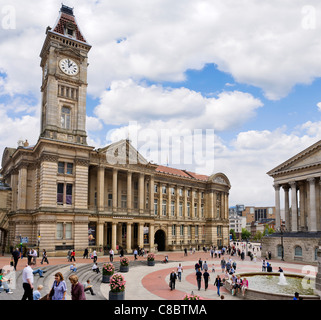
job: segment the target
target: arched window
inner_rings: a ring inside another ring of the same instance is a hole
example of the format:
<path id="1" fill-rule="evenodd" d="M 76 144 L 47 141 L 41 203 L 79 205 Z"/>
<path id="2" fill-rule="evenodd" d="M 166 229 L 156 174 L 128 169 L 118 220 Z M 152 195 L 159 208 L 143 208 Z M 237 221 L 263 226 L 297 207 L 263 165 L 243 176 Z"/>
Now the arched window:
<path id="1" fill-rule="evenodd" d="M 62 107 L 61 112 L 61 127 L 65 129 L 70 129 L 71 127 L 71 112 L 70 108 L 66 107 Z"/>
<path id="2" fill-rule="evenodd" d="M 300 246 L 296 246 L 295 249 L 294 255 L 297 257 L 302 257 L 302 248 Z"/>

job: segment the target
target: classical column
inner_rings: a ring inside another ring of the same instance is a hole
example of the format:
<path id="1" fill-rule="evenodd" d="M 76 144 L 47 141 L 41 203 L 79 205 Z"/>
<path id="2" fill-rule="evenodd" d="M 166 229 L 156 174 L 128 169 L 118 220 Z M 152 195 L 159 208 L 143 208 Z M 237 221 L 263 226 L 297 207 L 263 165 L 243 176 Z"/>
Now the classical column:
<path id="1" fill-rule="evenodd" d="M 27 209 L 27 166 L 23 164 L 19 170 L 18 181 L 18 209 L 25 210 Z"/>
<path id="2" fill-rule="evenodd" d="M 277 184 L 274 185 L 275 193 L 275 205 L 276 213 L 275 211 L 276 221 L 276 226 L 275 224 L 276 229 L 280 228 L 281 224 L 280 209 L 280 186 Z"/>
<path id="3" fill-rule="evenodd" d="M 209 194 L 209 199 L 208 197 L 209 201 L 208 199 L 209 203 L 209 213 L 208 217 L 212 219 L 214 216 L 214 193 L 212 189 Z"/>
<path id="4" fill-rule="evenodd" d="M 198 217 L 201 218 L 202 218 L 201 212 L 202 208 L 202 192 L 200 189 L 198 192 Z"/>
<path id="5" fill-rule="evenodd" d="M 180 190 L 179 186 L 176 186 L 176 204 L 175 202 L 176 208 L 176 216 L 178 220 L 179 217 L 179 205 L 180 201 L 179 188 Z"/>
<path id="6" fill-rule="evenodd" d="M 104 177 L 105 171 L 104 167 L 98 167 L 97 174 L 97 205 L 98 211 L 103 211 L 104 209 Z"/>
<path id="7" fill-rule="evenodd" d="M 96 245 L 101 246 L 103 246 L 104 232 L 104 222 L 99 221 L 97 224 L 97 232 L 98 230 Z"/>
<path id="8" fill-rule="evenodd" d="M 141 248 L 145 247 L 144 246 L 144 235 L 143 231 L 144 225 L 143 223 L 139 223 L 138 230 L 138 246 Z"/>
<path id="9" fill-rule="evenodd" d="M 116 222 L 112 222 L 112 246 L 111 244 L 112 249 L 116 252 L 117 236 L 117 224 Z"/>
<path id="10" fill-rule="evenodd" d="M 118 171 L 117 169 L 113 169 L 113 182 L 112 197 L 113 207 L 113 211 L 117 211 L 118 204 L 117 195 L 118 197 L 117 188 Z"/>
<path id="11" fill-rule="evenodd" d="M 169 219 L 171 216 L 171 200 L 172 199 L 171 195 L 172 197 L 171 192 L 171 187 L 172 189 L 171 185 L 168 185 L 168 200 L 167 211 L 167 215 Z"/>
<path id="12" fill-rule="evenodd" d="M 298 217 L 297 202 L 297 194 L 296 183 L 297 182 L 293 181 L 291 183 L 290 181 L 291 191 L 291 204 L 292 222 L 292 229 L 291 227 L 292 232 L 297 232 L 298 230 L 298 225 L 297 221 Z"/>
<path id="13" fill-rule="evenodd" d="M 184 196 L 184 200 L 183 213 L 184 219 L 187 219 L 188 218 L 187 213 L 187 189 L 188 188 L 184 187 L 184 191 L 183 192 Z"/>
<path id="14" fill-rule="evenodd" d="M 153 252 L 155 251 L 154 244 L 154 226 L 155 225 L 151 224 L 149 226 L 149 237 L 150 251 Z"/>
<path id="15" fill-rule="evenodd" d="M 159 204 L 158 208 L 159 208 L 158 212 L 158 216 L 161 217 L 163 215 L 162 210 L 163 195 L 162 190 L 162 185 L 160 182 L 159 187 Z"/>
<path id="16" fill-rule="evenodd" d="M 154 216 L 154 177 L 152 174 L 150 177 L 150 182 L 149 189 L 150 189 L 149 193 L 150 211 L 150 215 L 153 216 Z"/>
<path id="17" fill-rule="evenodd" d="M 117 226 L 117 239 L 116 237 L 117 244 L 122 246 L 122 223 L 118 223 Z"/>
<path id="18" fill-rule="evenodd" d="M 286 230 L 290 231 L 291 229 L 290 219 L 289 202 L 289 189 L 288 185 L 283 185 L 284 193 L 284 199 L 285 217 L 285 226 Z"/>
<path id="19" fill-rule="evenodd" d="M 194 195 L 195 191 L 192 187 L 191 189 L 191 201 L 190 206 L 191 214 L 191 218 L 194 219 L 195 217 L 194 207 L 195 199 Z"/>
<path id="20" fill-rule="evenodd" d="M 317 231 L 316 218 L 316 197 L 315 182 L 315 178 L 310 178 L 306 180 L 309 182 L 310 192 L 310 216 L 309 231 L 311 232 L 315 232 Z"/>
<path id="21" fill-rule="evenodd" d="M 141 215 L 144 211 L 144 174 L 140 172 L 139 177 L 138 195 L 139 197 L 139 212 Z"/>
<path id="22" fill-rule="evenodd" d="M 128 171 L 127 174 L 127 210 L 129 214 L 132 210 L 132 172 Z"/>
<path id="23" fill-rule="evenodd" d="M 127 253 L 132 253 L 131 242 L 131 232 L 132 224 L 131 222 L 127 222 L 126 229 L 126 249 Z"/>
<path id="24" fill-rule="evenodd" d="M 300 201 L 299 210 L 300 214 L 299 225 L 300 228 L 298 229 L 301 231 L 307 231 L 308 229 L 308 225 L 306 219 L 306 212 L 305 207 L 306 209 L 305 198 L 305 194 L 306 182 L 305 180 L 299 182 L 299 189 Z"/>
<path id="25" fill-rule="evenodd" d="M 225 218 L 228 222 L 229 218 L 229 206 L 228 197 L 229 193 L 227 193 L 229 192 L 225 193 Z"/>

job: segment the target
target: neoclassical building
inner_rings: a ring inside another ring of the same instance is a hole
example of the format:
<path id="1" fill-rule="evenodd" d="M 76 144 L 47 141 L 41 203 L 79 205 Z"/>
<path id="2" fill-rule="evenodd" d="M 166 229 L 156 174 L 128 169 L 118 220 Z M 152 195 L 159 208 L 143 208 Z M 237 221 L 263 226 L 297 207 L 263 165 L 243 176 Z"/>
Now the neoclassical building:
<path id="1" fill-rule="evenodd" d="M 284 243 L 284 256 L 289 260 L 301 260 L 309 262 L 316 262 L 317 256 L 318 242 L 321 236 L 321 140 L 314 144 L 278 166 L 267 173 L 267 174 L 274 178 L 276 229 L 280 229 L 282 224 L 284 234 L 282 236 Z M 282 249 L 280 241 L 281 233 L 277 233 L 272 236 L 265 239 L 265 249 L 272 252 L 272 255 L 280 257 Z M 281 220 L 281 207 L 284 207 L 284 218 Z M 285 200 L 281 204 L 281 198 Z M 284 224 L 280 223 L 284 220 Z"/>
<path id="2" fill-rule="evenodd" d="M 151 163 L 138 153 L 129 140 L 123 140 L 99 149 L 87 145 L 86 120 L 86 102 L 88 55 L 91 47 L 81 32 L 71 8 L 62 5 L 56 24 L 53 28 L 47 27 L 46 36 L 40 55 L 42 72 L 42 81 L 41 126 L 39 138 L 35 145 L 21 145 L 16 148 L 6 148 L 3 153 L 1 173 L 5 187 L 7 200 L 0 203 L 5 203 L 7 234 L 7 246 L 14 245 L 20 242 L 20 237 L 28 238 L 28 246 L 37 246 L 41 250 L 46 249 L 49 255 L 65 255 L 66 250 L 73 249 L 81 253 L 85 247 L 98 248 L 100 253 L 112 247 L 116 253 L 121 248 L 130 253 L 137 247 L 143 247 L 147 250 L 181 250 L 185 248 L 214 245 L 218 246 L 227 245 L 229 240 L 228 199 L 230 186 L 229 180 L 222 172 L 208 176 Z M 5 194 L 0 192 L 0 199 Z"/>

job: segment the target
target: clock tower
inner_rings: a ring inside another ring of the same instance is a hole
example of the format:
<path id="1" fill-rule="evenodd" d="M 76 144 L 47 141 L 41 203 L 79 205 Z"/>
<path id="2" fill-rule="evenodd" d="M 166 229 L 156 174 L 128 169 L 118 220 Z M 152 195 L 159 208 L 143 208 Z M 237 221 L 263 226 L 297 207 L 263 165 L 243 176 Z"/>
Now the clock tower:
<path id="1" fill-rule="evenodd" d="M 82 34 L 73 13 L 73 9 L 62 4 L 56 24 L 53 28 L 48 27 L 46 31 L 46 38 L 40 54 L 41 60 L 40 66 L 42 67 L 43 73 L 41 90 L 42 94 L 41 113 L 41 128 L 40 137 L 83 145 L 87 145 L 86 138 L 86 105 L 88 53 L 91 48 Z"/>

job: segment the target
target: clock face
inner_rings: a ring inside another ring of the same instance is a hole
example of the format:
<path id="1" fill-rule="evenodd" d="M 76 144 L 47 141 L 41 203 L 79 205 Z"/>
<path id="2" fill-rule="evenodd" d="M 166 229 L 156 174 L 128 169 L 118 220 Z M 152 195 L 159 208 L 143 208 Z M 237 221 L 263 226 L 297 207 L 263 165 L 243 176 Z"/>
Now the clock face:
<path id="1" fill-rule="evenodd" d="M 60 68 L 65 74 L 73 76 L 77 74 L 79 70 L 78 65 L 72 60 L 68 58 L 63 58 L 65 59 L 60 60 L 59 64 Z"/>

